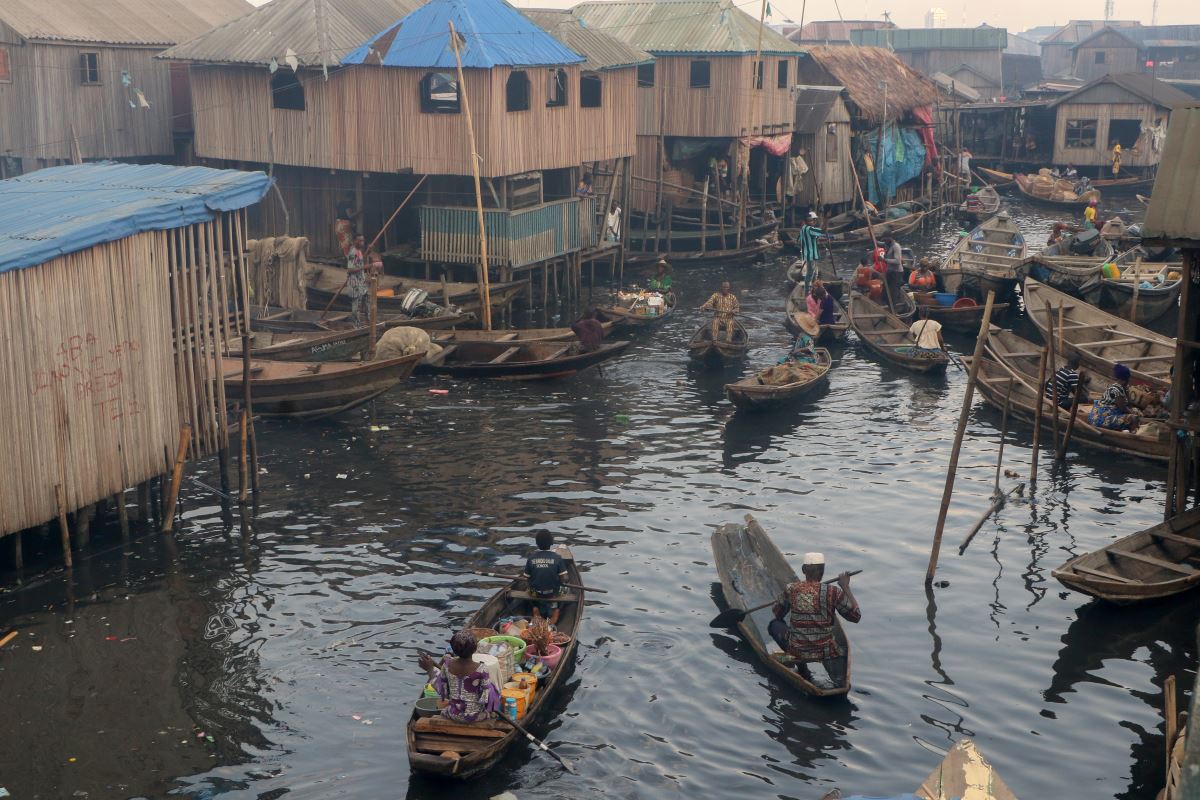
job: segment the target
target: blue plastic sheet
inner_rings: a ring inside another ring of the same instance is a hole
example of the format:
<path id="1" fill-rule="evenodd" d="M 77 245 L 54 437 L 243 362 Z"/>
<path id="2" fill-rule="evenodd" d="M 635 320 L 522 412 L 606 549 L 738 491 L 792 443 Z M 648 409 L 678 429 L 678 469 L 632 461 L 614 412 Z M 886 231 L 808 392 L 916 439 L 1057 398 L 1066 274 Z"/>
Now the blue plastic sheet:
<path id="1" fill-rule="evenodd" d="M 860 174 L 864 182 L 868 200 L 877 205 L 893 199 L 899 186 L 921 174 L 925 163 L 926 149 L 916 129 L 899 127 L 890 123 L 884 130 L 881 152 L 878 147 L 879 130 L 862 135 L 861 139 L 874 164 L 874 171 L 870 172 L 860 166 Z"/>

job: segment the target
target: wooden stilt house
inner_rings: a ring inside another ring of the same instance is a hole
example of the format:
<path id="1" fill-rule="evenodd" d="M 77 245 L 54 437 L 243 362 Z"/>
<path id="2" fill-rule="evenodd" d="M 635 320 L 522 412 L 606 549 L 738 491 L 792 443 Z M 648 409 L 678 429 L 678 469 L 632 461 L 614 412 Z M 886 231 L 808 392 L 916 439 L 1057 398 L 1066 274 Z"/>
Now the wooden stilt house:
<path id="1" fill-rule="evenodd" d="M 633 196 L 629 232 L 629 251 L 686 253 L 718 257 L 774 230 L 776 214 L 782 203 L 795 114 L 792 93 L 800 48 L 727 0 L 619 0 L 582 3 L 571 10 L 589 29 L 599 29 L 653 55 L 656 60 L 639 68 L 637 95 L 637 152 L 633 162 Z"/>
<path id="2" fill-rule="evenodd" d="M 270 183 L 263 173 L 107 163 L 49 168 L 0 182 L 0 367 L 0 437 L 8 449 L 5 480 L 0 482 L 0 537 L 18 533 L 116 495 L 120 504 L 125 489 L 165 474 L 175 459 L 182 423 L 190 424 L 192 457 L 223 451 L 227 441 L 225 398 L 219 358 L 227 342 L 247 330 L 244 253 L 245 209 L 261 200 Z"/>

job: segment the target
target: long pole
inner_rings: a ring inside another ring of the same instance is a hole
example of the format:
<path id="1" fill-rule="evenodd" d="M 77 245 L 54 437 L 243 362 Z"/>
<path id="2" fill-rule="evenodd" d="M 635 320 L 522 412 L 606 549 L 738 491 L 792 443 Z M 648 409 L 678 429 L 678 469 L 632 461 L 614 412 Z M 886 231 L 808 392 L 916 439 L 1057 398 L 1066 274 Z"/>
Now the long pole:
<path id="1" fill-rule="evenodd" d="M 1048 355 L 1048 348 L 1043 347 L 1041 352 L 1039 370 L 1038 395 L 1036 405 L 1036 413 L 1034 423 L 1033 446 L 1031 463 L 1030 484 L 1031 497 L 1036 483 L 1042 419 L 1045 399 L 1045 390 Z M 1055 393 L 1055 402 L 1058 397 Z"/>
<path id="2" fill-rule="evenodd" d="M 1083 389 L 1083 384 L 1081 380 L 1076 385 L 1069 416 L 1062 441 L 1057 452 L 1056 460 L 1061 461 L 1065 458 L 1066 451 L 1069 445 L 1075 425 Z"/>
<path id="3" fill-rule="evenodd" d="M 1056 322 L 1050 302 L 1045 300 L 1045 310 L 1049 334 L 1048 338 L 1049 352 L 1048 372 L 1052 376 L 1050 380 L 1054 380 L 1057 372 L 1056 363 Z M 1054 397 L 1055 401 L 1051 409 L 1053 414 L 1052 420 L 1053 442 L 1055 448 L 1057 448 L 1059 437 L 1059 409 L 1056 392 Z"/>
<path id="4" fill-rule="evenodd" d="M 485 217 L 483 208 L 479 164 L 480 158 L 477 152 L 472 116 L 461 61 L 458 36 L 452 21 L 448 23 L 451 43 L 455 57 L 459 92 L 466 120 L 471 149 L 471 161 L 476 201 L 481 253 L 478 280 L 483 329 L 491 331 L 492 321 L 488 268 L 487 237 Z"/>
<path id="5" fill-rule="evenodd" d="M 1008 382 L 1002 416 L 1002 427 L 994 480 L 994 495 L 999 495 L 1000 491 L 1000 481 L 1005 442 L 1007 436 L 1009 415 L 1011 401 L 1011 397 L 1014 386 L 1014 379 L 1010 377 Z"/>
<path id="6" fill-rule="evenodd" d="M 414 186 L 385 223 L 367 247 L 367 251 L 373 248 L 378 241 L 384 234 L 387 229 L 405 207 L 409 201 L 429 176 L 423 174 Z"/>
<path id="7" fill-rule="evenodd" d="M 989 329 L 995 295 L 994 291 L 989 290 L 971 364 L 947 472 L 946 480 L 925 580 L 927 586 L 931 585 L 936 571 L 949 505 L 953 489 L 961 447 L 973 398 L 975 383 Z"/>

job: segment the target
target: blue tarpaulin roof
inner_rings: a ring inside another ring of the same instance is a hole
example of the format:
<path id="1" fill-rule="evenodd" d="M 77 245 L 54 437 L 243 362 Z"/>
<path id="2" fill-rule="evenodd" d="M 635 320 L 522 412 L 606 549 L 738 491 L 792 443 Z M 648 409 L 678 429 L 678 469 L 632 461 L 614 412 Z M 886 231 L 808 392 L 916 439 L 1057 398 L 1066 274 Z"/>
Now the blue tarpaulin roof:
<path id="1" fill-rule="evenodd" d="M 0 182 L 0 273 L 42 264 L 54 258 L 147 231 L 172 229 L 212 220 L 217 213 L 244 208 L 258 202 L 270 187 L 271 179 L 264 173 L 194 167 L 113 163 L 92 163 L 44 169 Z"/>
<path id="2" fill-rule="evenodd" d="M 586 59 L 562 44 L 503 0 L 432 0 L 341 58 L 343 64 L 379 64 L 396 67 L 453 69 L 456 65 L 447 23 L 453 22 L 460 39 L 460 55 L 463 68 L 491 68 L 497 66 L 527 66 L 583 63 Z"/>

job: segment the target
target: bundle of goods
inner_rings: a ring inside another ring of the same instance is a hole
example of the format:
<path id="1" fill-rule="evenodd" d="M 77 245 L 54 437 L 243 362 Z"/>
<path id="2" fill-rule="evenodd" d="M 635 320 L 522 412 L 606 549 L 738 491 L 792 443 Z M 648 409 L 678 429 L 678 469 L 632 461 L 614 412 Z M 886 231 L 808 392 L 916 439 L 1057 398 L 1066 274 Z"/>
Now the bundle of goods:
<path id="1" fill-rule="evenodd" d="M 635 313 L 647 316 L 657 316 L 663 313 L 666 303 L 664 296 L 658 292 L 640 290 L 628 292 L 622 291 L 617 292 L 617 300 L 620 305 Z"/>
<path id="2" fill-rule="evenodd" d="M 782 386 L 810 380 L 818 376 L 821 371 L 815 364 L 811 364 L 792 362 L 786 362 L 768 368 L 759 373 L 758 380 L 762 385 Z"/>

